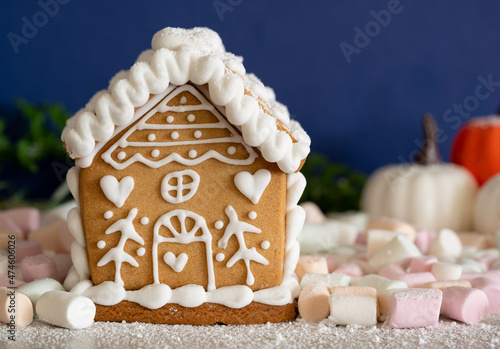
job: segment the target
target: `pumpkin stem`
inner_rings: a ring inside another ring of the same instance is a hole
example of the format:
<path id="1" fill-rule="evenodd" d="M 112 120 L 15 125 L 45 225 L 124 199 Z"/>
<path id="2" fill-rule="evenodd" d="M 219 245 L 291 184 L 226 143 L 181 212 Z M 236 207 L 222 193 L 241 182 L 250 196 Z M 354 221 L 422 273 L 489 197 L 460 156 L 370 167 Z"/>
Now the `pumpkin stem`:
<path id="1" fill-rule="evenodd" d="M 426 114 L 423 119 L 424 142 L 419 152 L 414 159 L 415 163 L 422 165 L 428 165 L 437 164 L 441 163 L 441 157 L 439 151 L 437 139 L 437 130 L 436 123 L 434 117 L 430 114 Z"/>

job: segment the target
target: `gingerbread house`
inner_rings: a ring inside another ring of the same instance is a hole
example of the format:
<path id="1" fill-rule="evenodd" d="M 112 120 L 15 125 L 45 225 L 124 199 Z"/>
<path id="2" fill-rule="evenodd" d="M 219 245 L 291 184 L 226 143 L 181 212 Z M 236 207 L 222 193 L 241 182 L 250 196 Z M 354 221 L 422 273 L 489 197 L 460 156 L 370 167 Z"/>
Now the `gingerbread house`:
<path id="1" fill-rule="evenodd" d="M 304 212 L 297 204 L 306 183 L 299 170 L 309 151 L 310 140 L 298 123 L 290 120 L 286 107 L 277 102 L 271 89 L 266 87 L 253 75 L 245 73 L 241 58 L 225 51 L 219 36 L 207 28 L 182 29 L 167 28 L 154 35 L 151 50 L 143 52 L 129 71 L 118 73 L 112 80 L 108 89 L 97 93 L 85 107 L 68 120 L 62 136 L 68 154 L 76 160 L 76 166 L 68 172 L 67 182 L 78 204 L 68 215 L 69 226 L 76 240 L 72 247 L 73 269 L 67 281 L 74 292 L 89 296 L 97 306 L 96 320 L 202 324 L 217 323 L 257 323 L 288 320 L 296 316 L 294 300 L 299 288 L 293 273 L 300 253 L 296 238 L 303 224 Z"/>

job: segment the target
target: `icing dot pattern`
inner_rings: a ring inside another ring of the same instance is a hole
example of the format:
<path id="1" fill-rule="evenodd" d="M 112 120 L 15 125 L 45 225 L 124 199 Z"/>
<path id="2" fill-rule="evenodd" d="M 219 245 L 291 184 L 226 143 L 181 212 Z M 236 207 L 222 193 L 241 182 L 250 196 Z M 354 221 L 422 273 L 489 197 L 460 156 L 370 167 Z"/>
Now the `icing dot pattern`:
<path id="1" fill-rule="evenodd" d="M 151 156 L 156 158 L 157 157 L 159 156 L 160 152 L 158 149 L 154 149 L 151 153 Z"/>
<path id="2" fill-rule="evenodd" d="M 151 142 L 155 140 L 156 139 L 156 135 L 152 133 L 153 134 L 149 134 L 148 137 L 148 141 L 152 141 Z"/>
<path id="3" fill-rule="evenodd" d="M 262 249 L 267 250 L 270 246 L 270 242 L 266 240 L 267 241 L 263 241 L 261 244 Z"/>
<path id="4" fill-rule="evenodd" d="M 147 217 L 142 217 L 140 221 L 142 225 L 147 225 L 149 222 L 149 218 Z"/>
<path id="5" fill-rule="evenodd" d="M 189 114 L 187 117 L 187 119 L 189 122 L 193 122 L 195 119 L 196 118 L 194 114 Z"/>
<path id="6" fill-rule="evenodd" d="M 250 211 L 248 215 L 249 219 L 256 219 L 257 215 L 258 214 L 254 211 Z"/>
<path id="7" fill-rule="evenodd" d="M 125 159 L 126 155 L 126 153 L 122 151 L 118 153 L 117 156 L 118 159 L 121 160 Z"/>
<path id="8" fill-rule="evenodd" d="M 230 146 L 227 150 L 228 154 L 230 155 L 234 155 L 236 152 L 236 148 L 234 146 Z"/>
<path id="9" fill-rule="evenodd" d="M 224 223 L 223 222 L 219 220 L 220 221 L 216 221 L 214 226 L 215 226 L 216 229 L 222 229 L 224 227 Z"/>
<path id="10" fill-rule="evenodd" d="M 220 262 L 224 260 L 225 256 L 223 253 L 218 253 L 215 258 L 216 260 Z"/>
<path id="11" fill-rule="evenodd" d="M 171 138 L 175 140 L 179 138 L 179 133 L 175 131 L 171 133 Z"/>
<path id="12" fill-rule="evenodd" d="M 188 154 L 189 157 L 191 158 L 195 158 L 197 155 L 197 151 L 193 149 L 194 150 L 190 150 Z"/>
<path id="13" fill-rule="evenodd" d="M 194 137 L 196 138 L 200 138 L 202 136 L 202 132 L 198 130 L 194 132 Z"/>
<path id="14" fill-rule="evenodd" d="M 174 118 L 171 114 L 169 117 L 168 115 L 166 119 L 167 123 L 172 123 L 174 120 Z"/>
<path id="15" fill-rule="evenodd" d="M 101 249 L 105 248 L 106 244 L 106 242 L 102 240 L 101 240 L 97 242 L 97 246 L 100 250 Z"/>
<path id="16" fill-rule="evenodd" d="M 141 247 L 136 251 L 136 252 L 138 256 L 143 256 L 145 253 L 145 248 Z"/>
<path id="17" fill-rule="evenodd" d="M 104 214 L 104 218 L 107 219 L 109 219 L 113 217 L 113 212 L 111 211 L 106 211 Z"/>

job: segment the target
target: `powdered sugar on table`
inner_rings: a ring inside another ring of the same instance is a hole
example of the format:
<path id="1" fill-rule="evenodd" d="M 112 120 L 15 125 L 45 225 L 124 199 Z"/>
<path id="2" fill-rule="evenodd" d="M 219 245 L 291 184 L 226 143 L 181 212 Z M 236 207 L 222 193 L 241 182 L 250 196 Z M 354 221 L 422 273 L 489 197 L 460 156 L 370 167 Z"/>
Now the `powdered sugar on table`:
<path id="1" fill-rule="evenodd" d="M 363 328 L 352 326 L 336 326 L 329 324 L 327 320 L 318 323 L 299 320 L 276 324 L 236 326 L 216 325 L 211 326 L 161 325 L 138 323 L 122 323 L 96 322 L 89 329 L 75 331 L 52 326 L 38 320 L 33 321 L 31 325 L 17 330 L 17 342 L 11 342 L 4 335 L 0 340 L 0 347 L 43 348 L 118 348 L 122 349 L 133 348 L 238 348 L 399 348 L 403 347 L 407 349 L 420 347 L 435 348 L 500 348 L 500 314 L 488 317 L 478 324 L 466 325 L 442 318 L 437 327 L 399 330 L 391 329 L 383 324 L 373 327 Z M 8 328 L 4 325 L 4 334 Z"/>

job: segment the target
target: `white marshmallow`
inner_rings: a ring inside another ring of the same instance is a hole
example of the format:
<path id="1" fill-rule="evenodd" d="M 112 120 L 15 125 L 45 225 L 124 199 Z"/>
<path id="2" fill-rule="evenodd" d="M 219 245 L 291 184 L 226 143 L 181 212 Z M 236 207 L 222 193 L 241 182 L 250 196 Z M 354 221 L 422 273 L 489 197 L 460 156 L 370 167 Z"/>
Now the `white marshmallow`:
<path id="1" fill-rule="evenodd" d="M 429 254 L 437 256 L 446 256 L 455 259 L 461 256 L 462 250 L 462 244 L 457 234 L 453 231 L 449 229 L 442 229 L 437 235 L 433 241 L 431 245 L 429 250 Z"/>
<path id="2" fill-rule="evenodd" d="M 462 273 L 474 273 L 485 272 L 487 269 L 485 265 L 471 258 L 462 258 L 457 262 L 461 265 L 462 269 Z"/>
<path id="3" fill-rule="evenodd" d="M 391 241 L 391 240 L 400 233 L 392 231 L 379 229 L 371 229 L 373 230 L 368 230 L 367 235 L 367 254 L 368 258 L 370 258 Z"/>
<path id="4" fill-rule="evenodd" d="M 339 293 L 330 295 L 329 299 L 330 309 L 330 315 L 329 320 L 335 324 L 342 325 L 376 326 L 377 322 L 377 299 L 373 297 L 342 294 Z"/>
<path id="5" fill-rule="evenodd" d="M 377 291 L 377 296 L 390 289 L 409 288 L 405 282 L 397 280 L 392 280 L 375 274 L 371 274 L 361 277 L 357 282 L 356 286 L 369 286 L 374 287 Z"/>
<path id="6" fill-rule="evenodd" d="M 342 286 L 349 286 L 351 279 L 349 275 L 333 273 L 329 274 L 324 274 L 308 273 L 303 276 L 300 283 L 302 290 L 310 284 L 314 282 L 320 281 L 326 283 L 329 287 Z"/>
<path id="7" fill-rule="evenodd" d="M 23 285 L 18 288 L 18 292 L 25 294 L 31 300 L 33 307 L 34 312 L 36 315 L 36 304 L 41 295 L 47 292 L 52 291 L 64 291 L 63 286 L 57 281 L 53 279 L 49 278 L 45 278 L 43 279 L 38 279 Z"/>
<path id="8" fill-rule="evenodd" d="M 43 294 L 37 301 L 36 311 L 40 319 L 54 325 L 71 329 L 82 329 L 90 327 L 93 324 L 96 311 L 95 304 L 88 298 L 83 296 L 61 291 L 51 291 Z"/>
<path id="9" fill-rule="evenodd" d="M 386 245 L 379 250 L 375 255 L 369 259 L 369 263 L 373 269 L 378 270 L 384 266 L 391 263 L 401 264 L 405 263 L 408 259 L 421 256 L 421 252 L 409 238 L 405 235 L 397 235 Z"/>
<path id="10" fill-rule="evenodd" d="M 342 245 L 353 245 L 357 236 L 357 229 L 353 226 L 349 224 L 333 220 L 328 220 L 321 224 L 304 224 L 303 228 L 297 239 L 300 245 L 301 253 L 304 254 L 314 254 L 329 253 L 335 248 Z"/>
<path id="11" fill-rule="evenodd" d="M 312 224 L 320 224 L 326 221 L 326 217 L 325 216 L 319 207 L 313 202 L 305 202 L 300 204 L 300 205 L 304 210 L 306 215 L 305 222 L 305 223 Z"/>
<path id="12" fill-rule="evenodd" d="M 458 264 L 442 262 L 437 262 L 432 265 L 431 273 L 435 276 L 437 282 L 438 281 L 459 280 L 461 276 L 462 272 L 462 267 Z"/>

